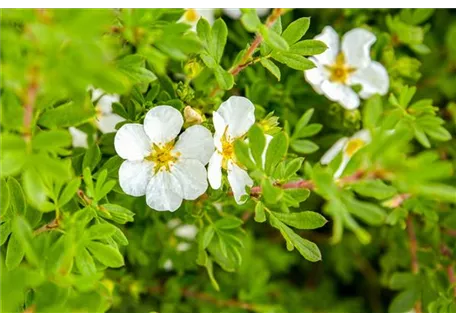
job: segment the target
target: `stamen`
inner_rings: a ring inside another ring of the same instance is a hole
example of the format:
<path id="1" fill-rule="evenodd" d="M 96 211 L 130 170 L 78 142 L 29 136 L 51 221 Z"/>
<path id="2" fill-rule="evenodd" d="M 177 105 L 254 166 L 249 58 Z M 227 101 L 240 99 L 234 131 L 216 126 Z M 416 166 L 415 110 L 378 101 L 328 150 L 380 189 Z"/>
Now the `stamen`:
<path id="1" fill-rule="evenodd" d="M 325 66 L 326 69 L 329 70 L 330 74 L 330 81 L 339 83 L 346 84 L 351 73 L 352 73 L 357 70 L 356 69 L 346 64 L 344 55 L 341 51 L 337 56 L 334 64 L 330 66 Z"/>
<path id="2" fill-rule="evenodd" d="M 362 140 L 358 138 L 352 138 L 354 139 L 350 139 L 347 144 L 344 151 L 346 155 L 347 155 L 350 157 L 363 147 L 366 143 Z"/>
<path id="3" fill-rule="evenodd" d="M 151 161 L 155 163 L 154 170 L 156 174 L 159 170 L 171 171 L 170 170 L 173 164 L 177 161 L 180 154 L 179 152 L 172 152 L 174 147 L 174 140 L 162 146 L 154 144 L 152 146 L 153 150 L 150 155 L 145 158 L 146 160 Z"/>

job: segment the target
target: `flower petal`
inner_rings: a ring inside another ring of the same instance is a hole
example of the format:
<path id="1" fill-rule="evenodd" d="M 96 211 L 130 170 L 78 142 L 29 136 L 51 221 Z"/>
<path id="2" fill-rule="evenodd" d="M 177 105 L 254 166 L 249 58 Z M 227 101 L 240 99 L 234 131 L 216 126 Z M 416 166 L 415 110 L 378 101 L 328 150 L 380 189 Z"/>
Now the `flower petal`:
<path id="1" fill-rule="evenodd" d="M 360 99 L 353 89 L 348 86 L 339 83 L 327 81 L 324 81 L 321 86 L 322 91 L 328 99 L 338 102 L 343 107 L 349 110 L 352 110 L 358 108 L 360 103 Z"/>
<path id="2" fill-rule="evenodd" d="M 119 96 L 117 95 L 103 95 L 98 101 L 96 105 L 96 108 L 102 112 L 104 114 L 111 114 L 112 112 L 112 103 L 117 102 L 119 102 Z"/>
<path id="3" fill-rule="evenodd" d="M 142 196 L 146 194 L 146 189 L 149 182 L 153 175 L 154 163 L 150 161 L 131 161 L 126 160 L 122 164 L 119 169 L 119 182 L 120 186 L 125 193 L 132 196 Z"/>
<path id="4" fill-rule="evenodd" d="M 246 98 L 237 96 L 232 96 L 226 101 L 222 103 L 217 112 L 223 118 L 225 122 L 228 127 L 228 132 L 229 137 L 233 139 L 243 136 L 250 128 L 254 124 L 255 120 L 255 116 L 254 114 L 255 108 L 252 102 Z"/>
<path id="5" fill-rule="evenodd" d="M 72 144 L 73 148 L 77 148 L 79 147 L 84 148 L 88 148 L 88 135 L 84 132 L 74 127 L 69 127 L 68 129 L 72 138 Z"/>
<path id="6" fill-rule="evenodd" d="M 320 163 L 325 165 L 328 164 L 341 152 L 348 140 L 348 138 L 346 137 L 342 137 L 334 143 L 334 145 L 329 149 L 327 151 L 322 157 L 320 161 Z"/>
<path id="7" fill-rule="evenodd" d="M 324 52 L 320 54 L 313 56 L 320 64 L 327 65 L 331 65 L 334 63 L 339 52 L 339 37 L 335 30 L 331 26 L 327 26 L 323 29 L 322 33 L 314 37 L 314 39 L 319 40 L 325 43 L 329 48 Z"/>
<path id="8" fill-rule="evenodd" d="M 199 160 L 193 159 L 182 159 L 177 162 L 172 166 L 171 173 L 174 177 L 178 180 L 181 187 L 182 193 L 183 198 L 187 200 L 194 200 L 203 194 L 207 189 L 208 185 L 207 178 L 207 174 L 206 170 L 204 166 Z"/>
<path id="9" fill-rule="evenodd" d="M 367 99 L 373 95 L 377 93 L 381 95 L 385 95 L 388 91 L 389 85 L 389 77 L 387 72 L 383 65 L 378 62 L 372 61 L 367 67 L 357 70 L 350 78 L 350 84 L 358 84 L 362 85 L 362 90 L 358 93 L 363 99 Z"/>
<path id="10" fill-rule="evenodd" d="M 150 154 L 151 150 L 151 142 L 144 131 L 143 126 L 139 124 L 126 124 L 120 128 L 117 132 L 115 136 L 114 142 L 114 146 L 117 153 L 121 158 L 132 161 L 136 161 L 143 160 L 146 156 Z"/>
<path id="11" fill-rule="evenodd" d="M 213 122 L 216 133 L 220 134 L 221 136 L 225 131 L 226 125 L 227 125 L 222 115 L 215 111 L 213 113 Z"/>
<path id="12" fill-rule="evenodd" d="M 343 37 L 342 42 L 342 51 L 344 54 L 345 62 L 352 67 L 358 68 L 358 69 L 367 67 L 371 63 L 370 53 L 370 49 L 372 45 L 376 40 L 376 36 L 371 32 L 364 29 L 359 28 L 355 28 L 346 33 Z"/>
<path id="13" fill-rule="evenodd" d="M 366 143 L 370 143 L 371 141 L 371 135 L 369 130 L 367 129 L 363 129 L 355 133 L 352 137 L 353 138 L 358 138 L 362 140 Z"/>
<path id="14" fill-rule="evenodd" d="M 196 226 L 192 225 L 185 224 L 178 227 L 174 230 L 174 234 L 179 237 L 182 238 L 189 240 L 194 240 L 198 232 L 198 228 Z"/>
<path id="15" fill-rule="evenodd" d="M 329 75 L 327 70 L 324 67 L 318 60 L 313 57 L 310 57 L 309 60 L 311 60 L 316 66 L 317 67 L 304 71 L 304 75 L 307 82 L 310 83 L 313 88 L 317 93 L 322 94 L 320 87 L 323 82 L 324 81 L 329 79 Z"/>
<path id="16" fill-rule="evenodd" d="M 180 131 L 184 122 L 183 118 L 180 112 L 176 109 L 170 106 L 157 106 L 150 110 L 146 115 L 144 122 L 144 129 L 146 133 L 154 144 L 158 144 L 162 145 L 167 143 L 171 141 L 176 138 Z"/>
<path id="17" fill-rule="evenodd" d="M 109 133 L 114 132 L 116 131 L 115 126 L 119 123 L 125 120 L 124 118 L 116 114 L 112 113 L 110 114 L 102 114 L 97 121 L 97 125 L 101 132 L 104 133 Z"/>
<path id="18" fill-rule="evenodd" d="M 209 161 L 208 170 L 208 179 L 210 184 L 213 189 L 218 189 L 221 187 L 222 177 L 222 157 L 220 153 L 216 152 L 215 151 Z"/>
<path id="19" fill-rule="evenodd" d="M 214 151 L 214 143 L 213 138 L 210 131 L 206 128 L 200 125 L 194 125 L 185 130 L 180 136 L 174 148 L 174 152 L 180 152 L 182 158 L 187 159 L 196 159 L 200 161 L 203 165 L 207 164 L 211 156 Z"/>
<path id="20" fill-rule="evenodd" d="M 159 211 L 169 211 L 173 212 L 177 210 L 182 203 L 182 191 L 181 186 L 179 182 L 176 177 L 175 177 L 167 171 L 163 170 L 160 170 L 153 176 L 147 186 L 146 193 L 146 201 L 148 205 L 153 209 Z"/>
<path id="21" fill-rule="evenodd" d="M 228 161 L 228 180 L 232 189 L 235 200 L 238 204 L 241 204 L 245 201 L 241 201 L 241 197 L 246 194 L 246 190 L 245 190 L 247 186 L 251 187 L 253 186 L 253 182 L 246 171 L 241 168 L 231 161 Z"/>
<path id="22" fill-rule="evenodd" d="M 351 157 L 348 156 L 344 154 L 342 158 L 342 160 L 340 164 L 333 177 L 336 179 L 338 179 L 343 173 L 351 158 Z"/>

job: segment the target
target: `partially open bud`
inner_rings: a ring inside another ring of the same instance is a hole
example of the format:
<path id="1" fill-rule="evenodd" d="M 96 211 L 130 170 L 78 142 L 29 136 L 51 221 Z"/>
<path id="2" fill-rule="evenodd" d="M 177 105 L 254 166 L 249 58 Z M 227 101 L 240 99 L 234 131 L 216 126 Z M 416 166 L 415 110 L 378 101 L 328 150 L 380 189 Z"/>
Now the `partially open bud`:
<path id="1" fill-rule="evenodd" d="M 201 124 L 204 120 L 204 114 L 203 116 L 199 110 L 196 110 L 194 109 L 190 106 L 185 106 L 183 114 L 184 112 L 185 125 L 188 126 L 197 124 Z"/>
<path id="2" fill-rule="evenodd" d="M 193 59 L 189 61 L 184 65 L 184 72 L 186 75 L 188 79 L 193 79 L 197 77 L 203 69 L 203 67 L 197 60 Z"/>
<path id="3" fill-rule="evenodd" d="M 279 123 L 278 122 L 278 117 L 273 115 L 273 112 L 270 112 L 265 118 L 260 121 L 259 122 L 260 127 L 262 128 L 264 133 L 267 134 L 273 135 L 281 130 L 278 127 Z"/>

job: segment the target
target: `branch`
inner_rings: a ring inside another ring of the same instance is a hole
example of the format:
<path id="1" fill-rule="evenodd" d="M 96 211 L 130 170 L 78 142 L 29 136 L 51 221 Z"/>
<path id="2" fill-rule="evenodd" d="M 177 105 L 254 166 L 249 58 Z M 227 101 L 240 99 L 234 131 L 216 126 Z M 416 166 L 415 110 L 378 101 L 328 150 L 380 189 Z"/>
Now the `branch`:
<path id="1" fill-rule="evenodd" d="M 263 38 L 258 32 L 254 40 L 251 44 L 247 51 L 241 59 L 239 63 L 231 68 L 229 71 L 234 77 L 244 69 L 252 63 L 249 61 L 258 47 L 259 47 L 263 40 Z M 284 12 L 284 10 L 275 8 L 272 12 L 267 19 L 265 23 L 266 28 L 270 28 Z M 214 97 L 220 89 L 219 85 L 210 93 L 210 97 Z"/>
<path id="2" fill-rule="evenodd" d="M 39 228 L 34 231 L 34 235 L 37 235 L 42 233 L 45 232 L 53 230 L 59 227 L 59 220 L 56 218 L 47 224 Z"/>
<path id="3" fill-rule="evenodd" d="M 35 105 L 38 88 L 37 77 L 37 70 L 32 68 L 31 75 L 31 80 L 25 95 L 23 99 L 24 107 L 23 124 L 24 128 L 23 137 L 26 142 L 30 142 L 31 138 L 32 125 L 33 115 L 33 110 Z"/>
<path id="4" fill-rule="evenodd" d="M 446 270 L 447 274 L 450 285 L 450 288 L 453 287 L 453 291 L 455 298 L 456 296 L 456 278 L 454 270 L 455 264 L 454 262 L 451 262 L 447 265 Z M 445 245 L 441 245 L 440 250 L 442 254 L 443 255 L 451 259 L 452 257 L 452 251 L 449 247 Z"/>
<path id="5" fill-rule="evenodd" d="M 417 243 L 416 236 L 412 219 L 411 215 L 408 216 L 406 223 L 407 227 L 406 227 L 408 235 L 409 241 L 409 246 L 411 258 L 411 265 L 412 273 L 416 275 L 419 273 L 419 264 L 417 256 Z M 420 313 L 422 312 L 421 307 L 421 302 L 417 301 L 414 307 L 416 313 Z"/>

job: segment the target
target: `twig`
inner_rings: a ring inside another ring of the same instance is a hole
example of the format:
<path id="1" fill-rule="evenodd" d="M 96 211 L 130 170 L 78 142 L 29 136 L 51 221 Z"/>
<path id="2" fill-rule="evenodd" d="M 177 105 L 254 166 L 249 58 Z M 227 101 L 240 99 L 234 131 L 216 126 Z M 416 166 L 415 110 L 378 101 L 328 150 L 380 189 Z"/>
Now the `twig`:
<path id="1" fill-rule="evenodd" d="M 416 275 L 419 273 L 419 264 L 417 254 L 417 242 L 413 222 L 411 215 L 410 214 L 406 221 L 408 237 L 409 239 L 409 246 L 411 258 L 411 265 L 412 273 Z M 420 313 L 422 312 L 421 307 L 421 301 L 417 301 L 414 307 L 416 313 Z"/>
<path id="2" fill-rule="evenodd" d="M 32 68 L 31 75 L 31 80 L 23 100 L 24 104 L 23 126 L 24 126 L 23 138 L 27 143 L 31 141 L 31 136 L 33 115 L 34 105 L 35 105 L 38 88 L 37 77 L 37 70 Z"/>
<path id="3" fill-rule="evenodd" d="M 385 202 L 384 206 L 391 208 L 396 208 L 402 205 L 403 202 L 411 197 L 411 194 L 405 193 L 403 194 L 399 194 L 394 197 L 391 199 Z"/>
<path id="4" fill-rule="evenodd" d="M 448 278 L 450 283 L 450 287 L 454 287 L 453 288 L 454 297 L 456 298 L 456 278 L 454 270 L 455 266 L 454 263 L 447 265 L 447 270 Z"/>
<path id="5" fill-rule="evenodd" d="M 232 299 L 226 300 L 221 300 L 215 297 L 203 292 L 198 292 L 191 290 L 187 288 L 183 288 L 180 293 L 187 298 L 191 298 L 211 303 L 220 307 L 225 307 L 238 308 L 246 310 L 255 312 L 258 308 L 255 307 L 255 305 L 240 301 Z M 161 285 L 150 287 L 146 290 L 151 294 L 156 294 L 160 295 L 164 293 L 164 285 Z"/>
<path id="6" fill-rule="evenodd" d="M 231 68 L 229 72 L 230 72 L 234 77 L 253 62 L 249 62 L 249 61 L 254 53 L 261 43 L 262 43 L 263 39 L 262 35 L 258 33 L 253 41 L 247 51 L 241 59 L 239 63 Z M 285 11 L 282 9 L 274 9 L 271 14 L 267 19 L 265 23 L 265 28 L 270 28 L 276 21 Z M 219 85 L 211 92 L 210 97 L 214 97 L 220 89 Z"/>
<path id="7" fill-rule="evenodd" d="M 40 234 L 44 232 L 53 230 L 59 227 L 59 220 L 56 218 L 47 224 L 39 228 L 34 231 L 34 235 L 36 235 Z"/>

